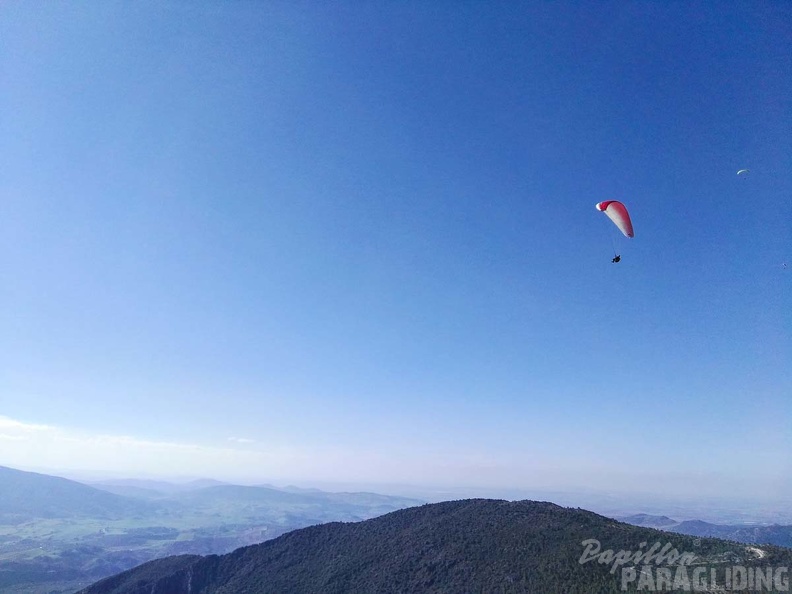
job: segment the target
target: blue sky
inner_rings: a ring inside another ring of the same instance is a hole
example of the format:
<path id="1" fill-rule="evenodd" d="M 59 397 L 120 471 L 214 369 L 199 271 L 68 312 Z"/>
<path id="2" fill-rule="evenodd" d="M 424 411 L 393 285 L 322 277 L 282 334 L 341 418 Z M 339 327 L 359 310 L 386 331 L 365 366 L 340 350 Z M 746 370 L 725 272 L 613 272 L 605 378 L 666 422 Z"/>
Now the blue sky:
<path id="1" fill-rule="evenodd" d="M 786 3 L 483 3 L 479 2 L 79 3 L 10 2 L 0 12 L 0 464 L 212 476 L 246 481 L 311 480 L 518 487 L 565 486 L 669 492 L 742 487 L 748 496 L 787 492 L 792 483 L 792 272 L 781 265 L 792 260 L 792 11 Z M 636 239 L 621 238 L 594 204 L 610 198 L 625 202 L 634 220 Z M 614 243 L 624 260 L 611 265 Z"/>

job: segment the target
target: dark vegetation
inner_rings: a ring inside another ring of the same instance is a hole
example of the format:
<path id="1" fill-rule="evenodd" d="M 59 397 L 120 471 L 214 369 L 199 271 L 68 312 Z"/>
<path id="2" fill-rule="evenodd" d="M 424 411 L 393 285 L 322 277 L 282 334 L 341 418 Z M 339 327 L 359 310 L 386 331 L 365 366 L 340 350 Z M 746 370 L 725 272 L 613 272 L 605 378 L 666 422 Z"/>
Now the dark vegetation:
<path id="1" fill-rule="evenodd" d="M 580 564 L 584 540 L 597 538 L 605 549 L 638 551 L 642 543 L 671 543 L 676 550 L 696 554 L 697 562 L 719 567 L 729 564 L 791 566 L 792 551 L 774 547 L 763 548 L 761 561 L 745 545 L 714 539 L 702 539 L 633 526 L 586 511 L 533 501 L 464 500 L 408 508 L 366 521 L 354 523 L 331 523 L 297 530 L 261 544 L 245 547 L 223 556 L 187 557 L 155 561 L 102 581 L 84 590 L 82 594 L 147 594 L 154 591 L 175 594 L 287 594 L 314 593 L 332 594 L 399 593 L 455 594 L 474 593 L 549 593 L 584 594 L 622 592 L 619 572 L 609 574 L 610 566 L 593 562 Z"/>

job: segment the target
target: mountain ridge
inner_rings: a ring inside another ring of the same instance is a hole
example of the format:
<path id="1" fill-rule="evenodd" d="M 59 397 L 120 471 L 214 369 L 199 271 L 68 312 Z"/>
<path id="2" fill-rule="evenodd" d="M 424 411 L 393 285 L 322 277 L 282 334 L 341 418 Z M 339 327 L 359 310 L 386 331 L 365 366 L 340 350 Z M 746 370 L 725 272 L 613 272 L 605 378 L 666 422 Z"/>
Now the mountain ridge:
<path id="1" fill-rule="evenodd" d="M 665 516 L 654 516 L 645 514 L 636 515 L 616 518 L 621 521 L 637 526 L 658 528 L 666 531 L 693 536 L 709 537 L 730 540 L 747 544 L 768 544 L 785 547 L 792 548 L 792 525 L 743 523 L 737 524 L 719 524 L 696 519 L 692 520 L 677 521 Z"/>
<path id="2" fill-rule="evenodd" d="M 273 540 L 238 549 L 228 554 L 168 561 L 175 570 L 167 572 L 155 561 L 101 581 L 85 589 L 79 594 L 145 594 L 163 591 L 174 594 L 293 594 L 321 592 L 325 594 L 425 592 L 429 594 L 457 594 L 461 592 L 558 592 L 586 594 L 622 591 L 616 575 L 609 573 L 609 567 L 600 563 L 582 563 L 583 544 L 594 538 L 604 549 L 639 550 L 641 542 L 670 542 L 679 552 L 694 551 L 701 559 L 723 564 L 726 560 L 747 564 L 756 563 L 756 555 L 740 544 L 712 539 L 702 539 L 633 526 L 580 509 L 562 507 L 546 502 L 471 499 L 429 504 L 401 510 L 361 522 L 334 522 L 292 531 Z M 763 562 L 792 564 L 792 551 L 771 547 L 760 549 Z"/>
<path id="3" fill-rule="evenodd" d="M 152 506 L 145 501 L 104 491 L 69 479 L 0 466 L 0 519 L 4 522 L 22 522 L 36 517 L 59 518 L 78 516 L 108 519 L 135 516 L 153 511 Z"/>

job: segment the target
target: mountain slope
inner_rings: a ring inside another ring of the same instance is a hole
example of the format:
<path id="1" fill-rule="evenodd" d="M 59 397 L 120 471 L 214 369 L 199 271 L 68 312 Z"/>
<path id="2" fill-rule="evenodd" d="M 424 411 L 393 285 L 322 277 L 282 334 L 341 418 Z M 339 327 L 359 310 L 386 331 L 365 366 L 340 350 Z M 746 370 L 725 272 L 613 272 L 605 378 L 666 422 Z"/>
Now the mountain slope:
<path id="1" fill-rule="evenodd" d="M 638 551 L 642 542 L 671 543 L 680 552 L 692 551 L 703 560 L 751 563 L 751 554 L 744 546 L 712 539 L 699 539 L 631 526 L 578 509 L 565 509 L 550 503 L 485 500 L 466 500 L 426 505 L 399 511 L 358 523 L 333 523 L 297 530 L 261 544 L 242 548 L 226 555 L 183 560 L 175 571 L 168 573 L 155 561 L 102 581 L 84 590 L 82 594 L 139 594 L 166 591 L 170 594 L 214 594 L 385 593 L 546 592 L 585 593 L 622 591 L 618 573 L 610 575 L 608 566 L 595 562 L 580 564 L 584 539 L 599 539 L 603 549 Z M 792 564 L 792 551 L 770 548 L 761 551 L 764 563 Z"/>
<path id="2" fill-rule="evenodd" d="M 5 594 L 27 594 L 49 592 L 73 592 L 99 580 L 154 559 L 170 556 L 220 554 L 276 537 L 292 530 L 327 521 L 353 521 L 369 518 L 410 505 L 419 505 L 421 501 L 364 493 L 329 493 L 316 490 L 295 492 L 271 488 L 225 485 L 208 479 L 176 484 L 154 481 L 118 480 L 100 484 L 87 485 L 61 478 L 0 467 L 0 593 Z"/>
<path id="3" fill-rule="evenodd" d="M 110 493 L 67 479 L 9 468 L 0 466 L 0 523 L 12 524 L 19 523 L 35 518 L 68 518 L 77 516 L 106 519 L 134 517 L 151 511 L 152 507 L 146 502 Z"/>

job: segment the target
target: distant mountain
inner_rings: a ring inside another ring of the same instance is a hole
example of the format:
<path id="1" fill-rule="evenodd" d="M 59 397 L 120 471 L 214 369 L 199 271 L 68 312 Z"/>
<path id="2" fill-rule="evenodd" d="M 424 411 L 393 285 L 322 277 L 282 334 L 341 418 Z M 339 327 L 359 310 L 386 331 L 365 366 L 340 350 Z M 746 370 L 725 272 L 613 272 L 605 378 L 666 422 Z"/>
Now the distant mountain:
<path id="1" fill-rule="evenodd" d="M 222 507 L 227 510 L 233 509 L 239 515 L 252 519 L 265 520 L 281 524 L 290 522 L 296 517 L 302 518 L 304 524 L 332 521 L 346 521 L 366 519 L 402 508 L 422 504 L 419 500 L 368 493 L 333 493 L 314 490 L 289 491 L 268 487 L 256 486 L 222 485 L 192 491 L 180 494 L 177 499 L 181 504 L 197 510 Z"/>
<path id="2" fill-rule="evenodd" d="M 782 526 L 778 525 L 762 526 L 751 524 L 721 525 L 696 520 L 682 522 L 668 529 L 682 534 L 709 537 L 713 537 L 751 544 L 770 544 L 792 548 L 792 526 Z"/>
<path id="3" fill-rule="evenodd" d="M 133 498 L 151 500 L 163 499 L 169 496 L 167 493 L 153 489 L 127 485 L 120 485 L 97 483 L 92 483 L 88 486 L 110 493 Z"/>
<path id="4" fill-rule="evenodd" d="M 719 538 L 749 544 L 770 544 L 783 547 L 792 548 L 792 526 L 786 525 L 730 524 L 716 524 L 698 520 L 688 520 L 680 522 L 664 516 L 653 516 L 645 514 L 638 514 L 617 519 L 638 526 L 660 528 L 667 531 L 694 536 Z"/>
<path id="5" fill-rule="evenodd" d="M 225 482 L 212 479 L 194 479 L 196 480 L 189 481 L 185 483 L 181 483 L 180 486 L 187 490 L 191 490 L 218 486 L 229 485 L 230 483 Z"/>
<path id="6" fill-rule="evenodd" d="M 609 565 L 597 562 L 580 563 L 586 539 L 597 539 L 604 549 L 635 551 L 648 542 L 669 543 L 680 552 L 695 552 L 698 563 L 756 565 L 759 559 L 768 565 L 789 566 L 792 562 L 792 551 L 772 547 L 751 551 L 745 546 L 713 539 L 697 539 L 624 524 L 580 509 L 563 508 L 550 503 L 528 501 L 464 500 L 412 507 L 358 523 L 331 523 L 297 530 L 261 544 L 245 547 L 221 556 L 170 558 L 147 563 L 83 589 L 80 594 L 148 594 L 156 591 L 171 594 L 394 594 L 399 593 L 460 594 L 468 592 L 597 594 L 635 590 L 635 583 L 623 590 L 619 572 L 611 573 Z"/>
<path id="7" fill-rule="evenodd" d="M 291 530 L 323 522 L 366 519 L 400 508 L 424 503 L 417 500 L 366 493 L 331 493 L 313 490 L 295 493 L 273 488 L 233 486 L 206 479 L 183 483 L 129 480 L 115 480 L 99 485 L 87 485 L 61 478 L 0 467 L 0 593 L 5 594 L 26 594 L 49 592 L 73 592 L 107 576 L 115 574 L 150 560 L 175 555 L 218 554 L 277 537 Z"/>
<path id="8" fill-rule="evenodd" d="M 184 493 L 178 499 L 183 502 L 198 503 L 208 502 L 213 503 L 220 501 L 229 501 L 270 505 L 277 504 L 293 504 L 314 503 L 316 500 L 315 496 L 285 491 L 280 489 L 258 486 L 225 485 L 209 487 Z"/>
<path id="9" fill-rule="evenodd" d="M 191 491 L 214 486 L 219 486 L 229 484 L 211 479 L 197 479 L 187 482 L 180 483 L 146 479 L 107 479 L 100 481 L 93 481 L 87 484 L 94 487 L 109 491 L 121 489 L 128 489 L 130 493 L 135 489 L 139 489 L 142 494 L 146 492 L 164 494 L 172 494 Z"/>
<path id="10" fill-rule="evenodd" d="M 284 487 L 283 486 L 282 490 L 291 492 L 308 493 L 320 493 L 321 490 L 314 488 L 303 488 L 292 485 L 288 485 Z M 262 485 L 260 486 L 272 487 L 272 485 Z"/>
<path id="11" fill-rule="evenodd" d="M 638 526 L 649 527 L 661 529 L 678 524 L 677 521 L 666 516 L 661 516 L 646 514 L 637 514 L 618 518 L 617 519 L 626 523 Z"/>
<path id="12" fill-rule="evenodd" d="M 9 468 L 0 466 L 0 524 L 16 524 L 35 518 L 61 518 L 88 517 L 100 519 L 135 518 L 152 512 L 152 507 L 143 501 L 110 493 L 67 479 Z"/>

